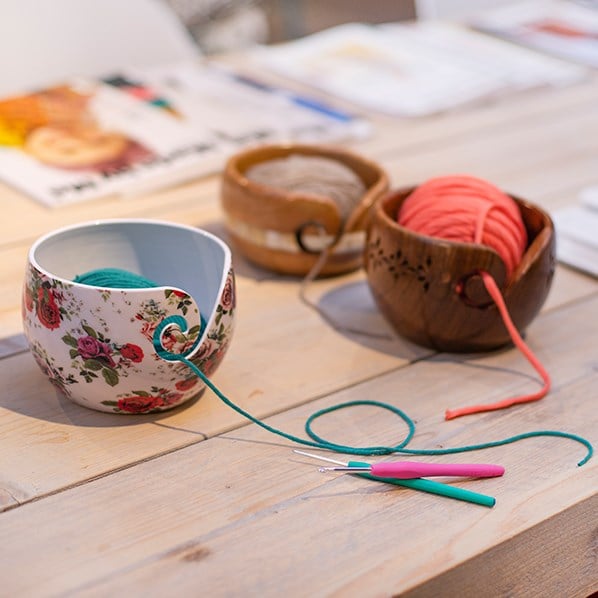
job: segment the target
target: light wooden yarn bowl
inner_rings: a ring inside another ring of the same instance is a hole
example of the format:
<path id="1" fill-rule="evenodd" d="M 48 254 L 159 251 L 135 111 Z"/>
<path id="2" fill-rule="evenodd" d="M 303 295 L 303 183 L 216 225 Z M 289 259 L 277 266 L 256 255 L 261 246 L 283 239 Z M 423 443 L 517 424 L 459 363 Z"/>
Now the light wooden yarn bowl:
<path id="1" fill-rule="evenodd" d="M 498 254 L 491 248 L 475 244 L 453 242 L 418 234 L 398 224 L 396 218 L 402 202 L 415 188 L 392 191 L 375 204 L 365 252 L 365 266 L 368 282 L 378 307 L 399 334 L 421 345 L 448 352 L 462 352 L 491 350 L 509 342 L 510 338 L 496 306 L 484 287 L 479 271 L 486 271 L 492 275 L 502 292 L 511 317 L 518 330 L 522 332 L 539 312 L 549 292 L 555 267 L 555 235 L 553 223 L 545 211 L 517 197 L 511 196 L 519 206 L 528 235 L 528 246 L 510 281 L 506 282 L 505 266 Z"/>
<path id="2" fill-rule="evenodd" d="M 320 274 L 329 275 L 340 274 L 361 267 L 367 227 L 372 206 L 389 188 L 388 176 L 378 165 L 354 153 L 332 146 L 293 144 L 259 146 L 238 153 L 230 158 L 223 173 L 221 191 L 221 203 L 225 215 L 227 229 L 234 245 L 248 260 L 260 266 L 283 274 L 306 275 L 315 263 L 321 250 L 301 241 L 324 233 L 335 247 Z M 338 207 L 331 198 L 307 193 L 292 192 L 250 180 L 245 175 L 249 168 L 261 162 L 287 157 L 291 155 L 315 156 L 336 160 L 353 170 L 363 182 L 366 190 L 358 205 L 344 223 Z M 284 239 L 285 247 L 276 246 L 272 239 Z M 352 242 L 341 250 L 342 244 L 348 240 Z"/>

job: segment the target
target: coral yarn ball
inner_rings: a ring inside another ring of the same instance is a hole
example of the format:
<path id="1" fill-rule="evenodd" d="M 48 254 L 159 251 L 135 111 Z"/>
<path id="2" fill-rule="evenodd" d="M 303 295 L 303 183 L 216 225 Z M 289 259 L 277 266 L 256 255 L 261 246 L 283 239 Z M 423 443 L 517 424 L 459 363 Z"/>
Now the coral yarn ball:
<path id="1" fill-rule="evenodd" d="M 521 213 L 515 201 L 491 183 L 471 176 L 462 175 L 438 177 L 431 179 L 417 188 L 405 199 L 397 216 L 397 220 L 400 225 L 420 234 L 452 241 L 482 244 L 494 249 L 503 260 L 509 279 L 521 260 L 527 245 L 527 234 Z"/>

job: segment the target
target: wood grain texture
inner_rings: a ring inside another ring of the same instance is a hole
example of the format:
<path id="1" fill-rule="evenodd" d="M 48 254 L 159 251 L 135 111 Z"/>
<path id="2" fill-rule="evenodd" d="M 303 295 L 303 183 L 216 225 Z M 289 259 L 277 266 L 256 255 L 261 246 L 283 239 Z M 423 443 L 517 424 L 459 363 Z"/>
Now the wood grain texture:
<path id="1" fill-rule="evenodd" d="M 99 218 L 148 217 L 201 226 L 227 240 L 218 198 L 220 180 L 216 175 L 163 191 L 127 199 L 112 197 L 50 210 L 0 185 L 0 382 L 0 596 L 208 595 L 213 596 L 442 596 L 583 597 L 598 588 L 597 522 L 598 457 L 578 469 L 584 448 L 570 440 L 544 437 L 476 453 L 433 458 L 440 461 L 489 461 L 506 466 L 504 478 L 455 481 L 462 487 L 497 496 L 493 510 L 350 476 L 320 475 L 316 463 L 292 453 L 293 444 L 249 424 L 208 393 L 192 405 L 156 416 L 125 417 L 88 411 L 57 395 L 21 344 L 20 291 L 27 249 L 38 236 L 63 225 Z M 468 444 L 546 428 L 575 432 L 598 444 L 598 282 L 560 265 L 542 312 L 530 325 L 525 338 L 553 377 L 552 393 L 536 404 L 444 422 L 444 409 L 495 400 L 537 389 L 539 383 L 521 355 L 514 349 L 478 354 L 434 353 L 396 337 L 373 303 L 363 271 L 311 283 L 307 295 L 338 327 L 298 299 L 298 278 L 276 276 L 234 255 L 239 295 L 238 324 L 230 351 L 213 381 L 239 404 L 278 428 L 302 436 L 305 419 L 316 409 L 363 398 L 386 400 L 406 410 L 418 423 L 413 446 L 428 448 Z M 384 166 L 396 188 L 442 174 L 467 173 L 487 178 L 509 192 L 550 210 L 575 202 L 581 188 L 597 182 L 598 128 L 598 75 L 578 85 L 502 97 L 433 117 L 412 120 L 375 117 L 373 137 L 350 147 Z M 398 443 L 406 427 L 382 410 L 360 407 L 324 417 L 313 426 L 319 434 L 334 441 L 361 445 Z M 367 330 L 374 336 L 348 332 L 348 328 Z"/>
<path id="2" fill-rule="evenodd" d="M 345 476 L 336 477 L 319 475 L 315 464 L 290 452 L 291 444 L 251 425 L 134 465 L 3 513 L 3 536 L 0 564 L 6 589 L 17 595 L 40 587 L 47 596 L 59 591 L 88 591 L 93 595 L 124 593 L 143 586 L 156 593 L 191 593 L 199 586 L 213 594 L 279 595 L 283 592 L 352 595 L 395 593 L 416 587 L 515 538 L 528 536 L 542 522 L 555 525 L 539 536 L 536 552 L 576 513 L 593 508 L 598 466 L 596 458 L 581 469 L 574 464 L 584 455 L 584 448 L 565 439 L 539 438 L 482 452 L 474 458 L 503 464 L 508 472 L 503 478 L 459 482 L 465 487 L 497 496 L 498 504 L 493 510 Z M 535 383 L 515 373 L 522 367 L 516 351 L 471 358 L 439 356 L 387 374 L 270 418 L 267 423 L 298 434 L 308 414 L 319 408 L 368 395 L 388 400 L 406 409 L 419 422 L 413 447 L 458 446 L 540 428 L 570 429 L 598 443 L 594 391 L 598 383 L 598 364 L 591 350 L 598 326 L 595 322 L 579 348 L 586 357 L 582 362 L 574 352 L 562 322 L 579 334 L 598 307 L 598 297 L 542 317 L 532 333 L 536 342 L 552 348 L 541 353 L 554 377 L 554 392 L 536 405 L 450 422 L 441 422 L 446 401 L 470 401 L 473 395 L 515 392 Z M 399 440 L 405 427 L 382 411 L 363 407 L 323 419 L 316 428 L 321 435 L 343 442 L 382 444 Z M 145 440 L 123 428 L 93 437 L 95 461 L 107 452 L 120 453 L 126 444 L 155 446 L 163 440 L 153 429 Z M 587 537 L 595 527 L 595 519 L 578 520 L 584 533 L 566 534 L 573 550 L 587 551 Z M 38 550 L 45 551 L 34 571 L 25 573 L 15 565 Z M 591 554 L 583 561 L 589 571 L 582 580 L 587 585 L 597 563 Z M 92 455 L 89 443 L 81 453 L 70 439 L 73 460 Z M 504 552 L 505 563 L 518 568 L 517 553 Z M 451 456 L 449 460 L 472 461 L 472 454 Z M 46 467 L 55 465 L 46 453 Z M 310 571 L 307 580 L 298 572 Z"/>

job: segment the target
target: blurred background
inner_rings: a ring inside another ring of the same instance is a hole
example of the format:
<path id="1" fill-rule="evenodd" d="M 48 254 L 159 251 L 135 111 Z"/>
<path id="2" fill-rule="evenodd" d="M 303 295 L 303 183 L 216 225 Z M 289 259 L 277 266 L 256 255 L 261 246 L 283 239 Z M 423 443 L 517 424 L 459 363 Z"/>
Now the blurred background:
<path id="1" fill-rule="evenodd" d="M 237 50 L 255 43 L 275 43 L 301 37 L 339 24 L 351 22 L 380 23 L 412 19 L 443 18 L 461 18 L 473 11 L 509 3 L 514 0 L 287 0 L 166 0 L 176 12 L 206 54 L 230 50 Z"/>

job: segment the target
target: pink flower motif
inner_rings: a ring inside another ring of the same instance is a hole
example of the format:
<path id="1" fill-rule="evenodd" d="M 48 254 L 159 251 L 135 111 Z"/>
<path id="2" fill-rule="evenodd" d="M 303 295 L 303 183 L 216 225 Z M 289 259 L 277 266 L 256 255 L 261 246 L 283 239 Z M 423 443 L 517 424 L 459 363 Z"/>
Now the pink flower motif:
<path id="1" fill-rule="evenodd" d="M 144 396 L 135 396 L 137 395 L 119 399 L 117 405 L 120 410 L 136 414 L 143 413 L 164 405 L 165 403 L 161 397 L 151 396 L 148 397 Z"/>
<path id="2" fill-rule="evenodd" d="M 211 354 L 216 348 L 215 343 L 210 339 L 206 338 L 200 347 L 198 353 L 194 356 L 194 360 L 203 360 L 208 359 Z"/>
<path id="3" fill-rule="evenodd" d="M 84 359 L 94 359 L 106 362 L 111 367 L 117 366 L 111 356 L 112 352 L 110 346 L 89 335 L 77 339 L 77 349 L 80 356 Z"/>
<path id="4" fill-rule="evenodd" d="M 225 284 L 221 299 L 223 309 L 227 311 L 233 308 L 235 303 L 235 299 L 234 286 L 232 278 L 228 277 Z"/>

